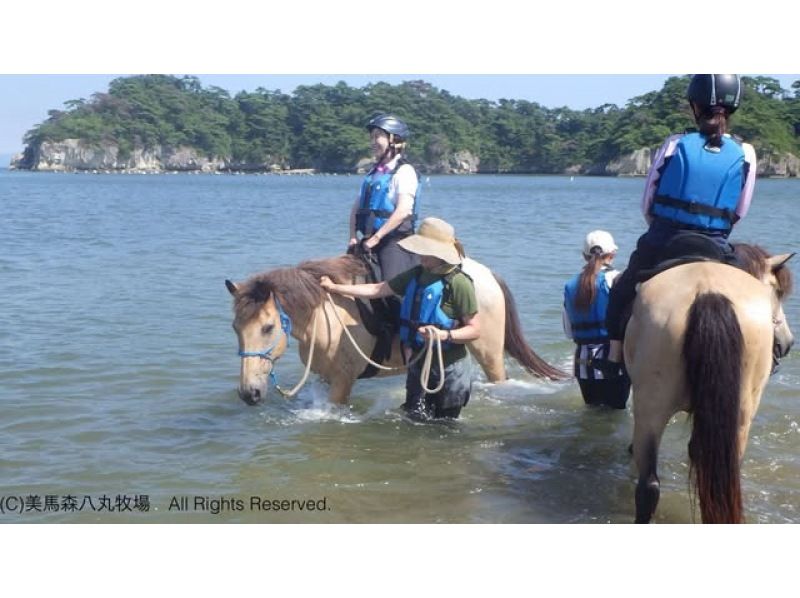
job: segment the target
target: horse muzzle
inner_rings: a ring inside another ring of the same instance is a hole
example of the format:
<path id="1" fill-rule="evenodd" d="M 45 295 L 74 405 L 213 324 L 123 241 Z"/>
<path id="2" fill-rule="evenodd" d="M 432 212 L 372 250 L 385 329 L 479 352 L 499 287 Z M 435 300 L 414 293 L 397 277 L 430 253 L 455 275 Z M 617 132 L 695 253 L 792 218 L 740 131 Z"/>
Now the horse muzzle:
<path id="1" fill-rule="evenodd" d="M 238 390 L 239 397 L 248 405 L 253 406 L 259 404 L 266 393 L 261 388 L 251 387 L 239 387 Z"/>
<path id="2" fill-rule="evenodd" d="M 773 355 L 776 359 L 780 359 L 786 357 L 790 351 L 794 342 L 794 338 L 783 341 L 776 341 L 773 346 Z"/>
<path id="3" fill-rule="evenodd" d="M 274 362 L 267 356 L 266 360 L 268 368 L 266 372 L 258 370 L 254 371 L 244 366 L 244 359 L 238 390 L 239 397 L 248 405 L 256 405 L 266 398 L 270 379 L 275 383 L 273 370 Z"/>

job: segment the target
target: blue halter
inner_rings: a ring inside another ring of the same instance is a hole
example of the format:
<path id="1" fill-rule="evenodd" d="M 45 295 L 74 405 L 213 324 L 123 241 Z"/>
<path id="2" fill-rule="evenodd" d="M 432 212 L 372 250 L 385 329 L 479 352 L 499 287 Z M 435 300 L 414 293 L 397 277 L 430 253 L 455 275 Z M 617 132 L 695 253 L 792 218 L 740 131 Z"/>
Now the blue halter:
<path id="1" fill-rule="evenodd" d="M 275 304 L 279 313 L 281 329 L 286 337 L 287 347 L 292 329 L 292 323 L 290 318 L 283 309 L 276 295 L 273 295 Z M 271 355 L 278 341 L 274 341 L 269 347 L 260 351 L 239 351 L 238 355 L 243 358 L 250 357 L 259 357 L 268 361 L 274 365 L 274 361 Z M 275 385 L 277 383 L 277 379 L 272 368 L 269 375 Z"/>

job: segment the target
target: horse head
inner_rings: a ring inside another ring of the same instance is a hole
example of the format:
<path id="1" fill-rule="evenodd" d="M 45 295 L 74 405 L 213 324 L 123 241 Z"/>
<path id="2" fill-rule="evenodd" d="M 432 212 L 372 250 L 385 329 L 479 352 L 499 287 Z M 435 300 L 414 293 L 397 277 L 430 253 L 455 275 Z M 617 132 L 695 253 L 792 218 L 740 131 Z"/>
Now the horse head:
<path id="1" fill-rule="evenodd" d="M 273 373 L 274 362 L 282 356 L 286 349 L 291 328 L 291 322 L 283 310 L 277 297 L 266 281 L 254 281 L 244 285 L 238 285 L 226 279 L 226 287 L 234 298 L 234 318 L 232 326 L 237 335 L 241 360 L 240 379 L 238 390 L 240 398 L 250 405 L 255 405 L 266 397 L 269 379 Z"/>
<path id="2" fill-rule="evenodd" d="M 786 320 L 783 308 L 783 301 L 792 291 L 792 275 L 786 264 L 795 254 L 784 254 L 772 256 L 760 246 L 742 243 L 734 244 L 736 260 L 742 268 L 772 289 L 772 317 L 774 328 L 774 356 L 776 360 L 787 355 L 794 341 L 793 335 Z"/>
<path id="3" fill-rule="evenodd" d="M 793 344 L 794 340 L 792 332 L 786 320 L 783 308 L 783 301 L 790 294 L 792 283 L 790 270 L 784 266 L 795 254 L 794 253 L 774 256 L 767 258 L 767 267 L 762 280 L 773 288 L 773 317 L 775 344 L 774 351 L 776 359 L 786 357 Z"/>

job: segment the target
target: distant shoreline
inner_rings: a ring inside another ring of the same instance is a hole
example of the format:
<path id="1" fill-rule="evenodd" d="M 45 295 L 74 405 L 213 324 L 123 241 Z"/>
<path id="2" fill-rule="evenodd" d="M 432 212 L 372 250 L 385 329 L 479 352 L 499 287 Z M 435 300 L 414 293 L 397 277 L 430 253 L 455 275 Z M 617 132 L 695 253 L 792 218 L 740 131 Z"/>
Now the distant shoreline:
<path id="1" fill-rule="evenodd" d="M 312 176 L 335 177 L 363 177 L 365 174 L 312 171 L 292 171 L 274 172 L 216 171 L 212 172 L 202 171 L 171 171 L 99 170 L 95 171 L 83 170 L 62 171 L 58 170 L 39 170 L 19 169 L 0 166 L 0 171 L 58 175 L 116 175 L 127 176 L 160 175 L 209 176 L 285 176 L 295 177 Z M 496 173 L 480 172 L 478 173 L 437 173 L 429 175 L 423 175 L 423 177 L 435 176 L 439 177 L 462 176 L 472 177 L 477 176 L 508 176 L 578 178 L 596 178 L 639 179 L 646 178 L 646 175 L 635 174 L 617 175 L 545 173 L 534 173 L 516 172 Z M 757 179 L 778 180 L 800 180 L 800 177 L 769 175 L 758 175 Z"/>

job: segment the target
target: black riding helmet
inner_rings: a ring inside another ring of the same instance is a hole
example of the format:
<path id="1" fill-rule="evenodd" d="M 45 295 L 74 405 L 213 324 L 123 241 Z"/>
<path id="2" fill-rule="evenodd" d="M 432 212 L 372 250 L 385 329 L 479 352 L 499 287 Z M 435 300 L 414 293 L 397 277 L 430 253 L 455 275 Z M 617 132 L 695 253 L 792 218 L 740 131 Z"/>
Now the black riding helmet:
<path id="1" fill-rule="evenodd" d="M 715 74 L 696 74 L 692 78 L 687 91 L 687 97 L 689 101 L 695 103 L 700 110 L 704 112 L 716 106 L 725 107 L 730 115 L 739 107 L 741 95 L 741 83 L 739 75 Z"/>
<path id="2" fill-rule="evenodd" d="M 380 114 L 370 119 L 366 126 L 367 130 L 378 128 L 389 134 L 393 135 L 401 140 L 407 140 L 410 134 L 408 126 L 398 118 L 390 114 Z"/>

